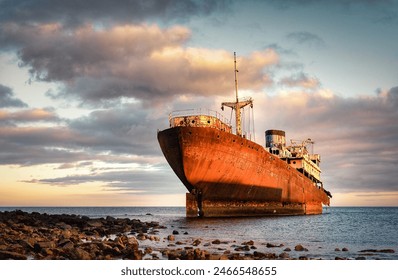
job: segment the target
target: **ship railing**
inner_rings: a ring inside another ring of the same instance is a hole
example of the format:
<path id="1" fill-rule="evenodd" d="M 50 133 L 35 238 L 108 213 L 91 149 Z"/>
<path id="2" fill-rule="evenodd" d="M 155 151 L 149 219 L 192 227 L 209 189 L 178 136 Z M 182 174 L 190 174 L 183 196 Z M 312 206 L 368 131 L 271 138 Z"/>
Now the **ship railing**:
<path id="1" fill-rule="evenodd" d="M 190 109 L 178 110 L 172 111 L 169 115 L 169 121 L 170 123 L 173 118 L 179 117 L 194 116 L 207 116 L 214 117 L 218 119 L 225 124 L 229 126 L 231 126 L 231 121 L 226 118 L 221 114 L 218 112 L 214 110 L 203 108 L 199 108 L 197 109 Z"/>
<path id="2" fill-rule="evenodd" d="M 197 127 L 208 127 L 215 128 L 219 130 L 228 132 L 232 134 L 232 126 L 229 124 L 230 122 L 217 112 L 212 110 L 206 109 L 192 109 L 190 110 L 184 110 L 174 111 L 169 114 L 169 119 L 170 127 L 182 126 Z"/>

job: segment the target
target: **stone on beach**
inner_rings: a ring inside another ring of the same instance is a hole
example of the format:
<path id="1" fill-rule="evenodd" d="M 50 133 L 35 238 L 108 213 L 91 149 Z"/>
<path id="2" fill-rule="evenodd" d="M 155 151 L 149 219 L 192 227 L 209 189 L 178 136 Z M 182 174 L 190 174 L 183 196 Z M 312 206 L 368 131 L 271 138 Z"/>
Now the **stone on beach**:
<path id="1" fill-rule="evenodd" d="M 134 236 L 127 237 L 124 233 L 132 231 L 139 232 L 144 232 L 151 228 L 164 228 L 155 222 L 142 222 L 138 220 L 122 219 L 113 218 L 109 216 L 105 218 L 91 219 L 85 216 L 69 215 L 64 214 L 56 215 L 41 214 L 36 212 L 31 213 L 27 213 L 20 210 L 0 212 L 0 235 L 2 237 L 0 244 L 0 259 L 73 259 L 77 260 L 100 259 L 142 259 L 142 252 L 139 248 L 139 243 Z M 113 234 L 119 234 L 113 240 L 106 237 Z"/>
<path id="2" fill-rule="evenodd" d="M 107 218 L 92 218 L 75 215 L 52 215 L 36 213 L 29 213 L 18 211 L 0 212 L 0 259 L 12 259 L 75 260 L 110 260 L 114 259 L 149 260 L 167 259 L 174 260 L 272 260 L 277 259 L 284 260 L 299 259 L 304 260 L 317 258 L 316 249 L 308 255 L 301 253 L 309 250 L 300 244 L 295 246 L 282 248 L 285 244 L 274 244 L 256 240 L 220 240 L 213 237 L 187 235 L 186 228 L 179 227 L 182 231 L 173 230 L 173 234 L 165 227 L 156 222 L 143 222 L 136 219 L 105 217 Z M 368 249 L 359 251 L 359 255 L 355 256 L 351 253 L 341 253 L 349 250 L 345 247 L 336 248 L 336 253 L 333 259 L 366 259 L 365 256 L 371 256 L 387 258 L 381 254 L 395 254 L 395 249 Z"/>
<path id="3" fill-rule="evenodd" d="M 307 251 L 309 250 L 300 244 L 299 244 L 295 246 L 295 251 Z"/>
<path id="4" fill-rule="evenodd" d="M 173 235 L 169 235 L 167 238 L 168 241 L 175 241 L 175 236 Z"/>

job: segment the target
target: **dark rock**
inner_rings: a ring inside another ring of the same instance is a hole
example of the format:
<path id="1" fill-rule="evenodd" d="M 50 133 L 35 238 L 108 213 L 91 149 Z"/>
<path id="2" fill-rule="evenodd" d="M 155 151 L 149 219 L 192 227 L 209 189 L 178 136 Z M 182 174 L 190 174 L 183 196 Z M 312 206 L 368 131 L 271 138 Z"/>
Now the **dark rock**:
<path id="1" fill-rule="evenodd" d="M 256 259 L 276 259 L 277 257 L 275 253 L 264 253 L 255 251 L 253 254 L 253 257 Z"/>
<path id="2" fill-rule="evenodd" d="M 199 239 L 195 239 L 197 240 L 194 240 L 192 244 L 193 246 L 197 246 L 201 244 L 201 241 Z"/>
<path id="3" fill-rule="evenodd" d="M 138 220 L 122 219 L 118 219 L 108 216 L 107 218 L 91 219 L 85 216 L 69 215 L 64 214 L 60 215 L 54 215 L 42 214 L 35 212 L 30 214 L 19 210 L 8 212 L 0 212 L 0 259 L 26 259 L 28 256 L 34 259 L 109 259 L 142 259 L 142 251 L 138 250 L 139 245 L 136 237 L 127 237 L 124 233 L 133 230 L 137 232 L 141 232 L 143 237 L 148 238 L 143 233 L 150 229 L 154 231 L 158 228 L 166 228 L 155 222 L 142 222 Z M 112 241 L 104 238 L 111 234 L 119 235 Z M 152 239 L 159 241 L 159 237 Z"/>
<path id="4" fill-rule="evenodd" d="M 152 248 L 148 247 L 146 249 L 145 247 L 144 254 L 152 254 L 153 250 Z"/>
<path id="5" fill-rule="evenodd" d="M 117 219 L 115 218 L 110 216 L 106 216 L 105 220 L 109 222 L 113 222 Z"/>
<path id="6" fill-rule="evenodd" d="M 217 240 L 214 240 L 210 243 L 215 244 L 217 245 L 222 243 L 221 242 L 219 239 L 215 239 Z"/>
<path id="7" fill-rule="evenodd" d="M 383 249 L 379 250 L 373 249 L 365 249 L 367 250 L 362 250 L 358 252 L 371 253 L 395 253 L 395 250 L 391 249 Z"/>
<path id="8" fill-rule="evenodd" d="M 14 252 L 6 251 L 0 251 L 0 260 L 25 260 L 28 258 L 25 255 Z"/>
<path id="9" fill-rule="evenodd" d="M 127 254 L 125 258 L 129 259 L 138 260 L 142 260 L 143 254 L 144 253 L 140 250 L 136 250 L 132 251 L 128 256 Z"/>
<path id="10" fill-rule="evenodd" d="M 290 257 L 290 255 L 288 253 L 284 252 L 280 254 L 279 257 L 279 258 L 284 259 L 289 259 Z"/>
<path id="11" fill-rule="evenodd" d="M 35 240 L 32 238 L 27 238 L 22 240 L 21 241 L 20 239 L 19 244 L 25 248 L 25 250 L 31 251 L 32 249 L 33 251 Z"/>
<path id="12" fill-rule="evenodd" d="M 73 249 L 75 245 L 74 244 L 73 242 L 69 241 L 60 246 L 64 249 Z"/>
<path id="13" fill-rule="evenodd" d="M 240 246 L 236 248 L 235 247 L 235 251 L 250 251 L 250 247 L 247 245 L 243 246 Z"/>
<path id="14" fill-rule="evenodd" d="M 175 236 L 173 235 L 169 235 L 167 238 L 168 241 L 175 241 Z"/>
<path id="15" fill-rule="evenodd" d="M 180 233 L 176 230 L 175 231 L 174 229 L 172 234 L 174 235 L 178 235 Z"/>
<path id="16" fill-rule="evenodd" d="M 217 254 L 210 254 L 208 258 L 206 259 L 211 260 L 220 260 L 221 255 Z"/>
<path id="17" fill-rule="evenodd" d="M 349 251 L 348 248 L 344 247 L 343 249 L 342 247 L 342 251 L 346 252 Z"/>
<path id="18" fill-rule="evenodd" d="M 299 244 L 295 246 L 295 251 L 308 251 L 308 249 L 307 249 L 300 244 Z"/>
<path id="19" fill-rule="evenodd" d="M 137 239 L 142 241 L 147 239 L 145 234 L 144 233 L 140 233 L 137 235 Z"/>
<path id="20" fill-rule="evenodd" d="M 283 244 L 275 245 L 277 244 L 267 243 L 266 246 L 268 248 L 279 247 L 283 247 L 284 245 Z"/>
<path id="21" fill-rule="evenodd" d="M 381 249 L 383 250 L 379 250 L 378 252 L 383 253 L 395 253 L 395 250 L 391 249 Z"/>

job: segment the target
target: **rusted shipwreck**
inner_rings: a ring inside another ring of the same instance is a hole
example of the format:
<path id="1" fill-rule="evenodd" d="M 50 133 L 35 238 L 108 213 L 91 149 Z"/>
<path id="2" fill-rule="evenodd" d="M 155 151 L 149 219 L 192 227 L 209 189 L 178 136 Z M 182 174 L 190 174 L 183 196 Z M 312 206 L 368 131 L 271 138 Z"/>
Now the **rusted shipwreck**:
<path id="1" fill-rule="evenodd" d="M 235 81 L 236 101 L 222 103 L 222 107 L 231 107 L 235 112 L 235 134 L 231 125 L 219 114 L 213 111 L 205 110 L 182 111 L 171 113 L 169 117 L 170 128 L 158 132 L 157 137 L 164 156 L 175 173 L 188 190 L 186 194 L 186 217 L 214 217 L 239 216 L 284 215 L 322 214 L 323 205 L 330 205 L 331 193 L 324 189 L 320 176 L 320 155 L 311 153 L 307 147 L 313 143 L 310 139 L 300 142 L 292 141 L 291 145 L 286 145 L 285 131 L 273 129 L 265 131 L 265 148 L 251 140 L 242 131 L 241 109 L 247 106 L 253 107 L 253 102 L 251 98 L 239 100 L 238 95 L 236 61 L 235 55 Z"/>

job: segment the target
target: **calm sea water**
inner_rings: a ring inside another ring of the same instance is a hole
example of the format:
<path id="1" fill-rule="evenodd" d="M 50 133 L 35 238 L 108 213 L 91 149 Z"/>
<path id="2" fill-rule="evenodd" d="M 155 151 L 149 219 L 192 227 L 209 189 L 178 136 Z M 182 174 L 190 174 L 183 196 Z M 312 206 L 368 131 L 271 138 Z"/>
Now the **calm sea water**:
<path id="1" fill-rule="evenodd" d="M 136 219 L 143 221 L 156 221 L 167 227 L 158 234 L 162 237 L 171 234 L 173 230 L 179 231 L 178 239 L 188 243 L 197 238 L 202 239 L 202 244 L 217 239 L 226 242 L 216 248 L 209 247 L 209 250 L 232 250 L 234 244 L 239 245 L 243 242 L 253 240 L 259 251 L 280 253 L 287 247 L 291 248 L 290 256 L 296 256 L 305 255 L 312 258 L 333 259 L 337 256 L 352 258 L 363 256 L 367 259 L 398 259 L 398 207 L 330 207 L 325 209 L 323 215 L 305 216 L 239 218 L 220 218 L 186 219 L 184 207 L 0 207 L 0 211 L 7 211 L 18 209 L 28 212 L 36 212 L 52 214 L 72 214 L 83 215 L 95 218 L 109 216 Z M 358 251 L 369 249 L 377 250 L 388 249 L 393 249 L 396 253 L 362 253 Z M 306 252 L 295 252 L 293 247 L 299 243 L 309 250 Z M 282 248 L 267 248 L 265 243 L 284 244 Z M 341 251 L 345 247 L 349 251 Z M 338 247 L 340 251 L 334 251 Z"/>

